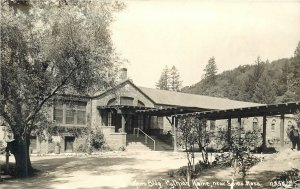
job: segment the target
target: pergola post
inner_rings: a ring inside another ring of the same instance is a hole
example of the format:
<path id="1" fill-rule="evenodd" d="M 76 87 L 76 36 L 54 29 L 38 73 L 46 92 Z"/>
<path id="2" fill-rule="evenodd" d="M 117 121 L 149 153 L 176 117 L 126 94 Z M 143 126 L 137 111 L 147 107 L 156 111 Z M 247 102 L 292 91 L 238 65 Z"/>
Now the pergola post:
<path id="1" fill-rule="evenodd" d="M 173 126 L 174 138 L 173 142 L 174 144 L 173 143 L 174 147 L 174 152 L 177 152 L 177 133 L 178 119 L 176 117 L 172 117 Z"/>
<path id="2" fill-rule="evenodd" d="M 228 118 L 227 132 L 227 140 L 229 146 L 231 143 L 231 118 Z"/>
<path id="3" fill-rule="evenodd" d="M 280 117 L 280 139 L 281 147 L 285 146 L 284 145 L 284 119 L 285 121 L 284 117 L 284 113 L 282 113 Z"/>
<path id="4" fill-rule="evenodd" d="M 240 115 L 238 118 L 238 133 L 239 141 L 239 145 L 241 142 L 241 137 L 242 123 Z"/>
<path id="5" fill-rule="evenodd" d="M 266 129 L 267 119 L 265 114 L 263 117 L 263 124 L 262 139 L 262 151 L 265 151 L 266 147 L 267 147 L 266 142 Z"/>

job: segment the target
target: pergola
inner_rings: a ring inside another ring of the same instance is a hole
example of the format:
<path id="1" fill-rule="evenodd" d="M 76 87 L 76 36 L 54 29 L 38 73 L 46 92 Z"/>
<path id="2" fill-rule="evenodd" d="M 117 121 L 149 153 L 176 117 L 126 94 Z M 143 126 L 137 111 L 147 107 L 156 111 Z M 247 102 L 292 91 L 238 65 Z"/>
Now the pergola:
<path id="1" fill-rule="evenodd" d="M 177 151 L 176 138 L 176 129 L 178 125 L 178 119 L 183 118 L 192 117 L 196 117 L 200 119 L 217 120 L 224 119 L 228 120 L 227 130 L 229 134 L 228 135 L 228 141 L 232 140 L 231 139 L 231 119 L 238 119 L 238 126 L 242 128 L 242 123 L 241 119 L 249 117 L 263 117 L 263 130 L 262 134 L 263 140 L 262 147 L 265 148 L 266 146 L 266 130 L 267 116 L 280 116 L 280 138 L 281 146 L 285 145 L 284 144 L 284 128 L 285 114 L 293 114 L 300 110 L 300 102 L 293 102 L 289 103 L 283 103 L 279 104 L 263 105 L 251 107 L 237 108 L 233 109 L 217 110 L 206 110 L 199 108 L 177 107 L 166 108 L 158 109 L 138 110 L 137 113 L 145 114 L 155 116 L 171 116 L 172 118 L 171 120 L 167 117 L 169 121 L 173 128 L 174 136 L 174 151 Z"/>
<path id="2" fill-rule="evenodd" d="M 112 105 L 110 106 L 97 106 L 97 109 L 100 110 L 115 110 L 119 115 L 120 113 L 122 118 L 121 121 L 121 125 L 122 131 L 125 131 L 125 126 L 127 119 L 126 121 L 125 115 L 132 115 L 137 113 L 135 112 L 146 110 L 150 110 L 154 108 L 150 107 L 139 106 L 121 105 Z"/>

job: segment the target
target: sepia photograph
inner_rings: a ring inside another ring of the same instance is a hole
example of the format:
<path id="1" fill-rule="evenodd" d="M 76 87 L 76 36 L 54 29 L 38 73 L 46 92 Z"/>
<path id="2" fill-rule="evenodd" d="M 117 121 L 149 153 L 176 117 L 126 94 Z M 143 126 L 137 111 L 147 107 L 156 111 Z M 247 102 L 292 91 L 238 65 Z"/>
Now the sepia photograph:
<path id="1" fill-rule="evenodd" d="M 300 189 L 300 0 L 294 0 L 121 0 L 1 0 L 0 37 L 0 188 L 7 189 L 203 189 Z"/>

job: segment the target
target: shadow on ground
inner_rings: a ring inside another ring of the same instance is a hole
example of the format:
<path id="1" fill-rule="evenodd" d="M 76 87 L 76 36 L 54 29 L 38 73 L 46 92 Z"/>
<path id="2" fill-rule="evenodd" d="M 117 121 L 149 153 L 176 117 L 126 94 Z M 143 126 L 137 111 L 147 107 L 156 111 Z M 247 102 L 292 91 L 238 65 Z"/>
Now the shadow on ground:
<path id="1" fill-rule="evenodd" d="M 64 158 L 60 158 L 46 159 L 33 162 L 34 168 L 38 170 L 35 176 L 29 178 L 23 179 L 15 179 L 17 178 L 6 179 L 1 183 L 0 181 L 0 188 L 11 189 L 18 189 L 22 188 L 27 189 L 27 188 L 34 189 L 53 189 L 52 184 L 64 184 L 69 181 L 67 179 L 59 180 L 61 175 L 64 175 L 63 178 L 67 178 L 69 174 L 76 171 L 90 171 L 94 174 L 100 175 L 105 174 L 110 171 L 109 167 L 118 165 L 123 164 L 129 165 L 134 163 L 133 162 L 137 160 L 134 158 L 121 158 L 117 157 L 113 158 L 91 157 L 68 157 Z M 130 171 L 134 172 L 137 170 L 132 170 Z"/>
<path id="2" fill-rule="evenodd" d="M 210 189 L 214 188 L 219 189 L 229 189 L 232 182 L 228 175 L 220 179 L 220 175 L 216 176 L 220 171 L 224 171 L 224 168 L 213 168 L 204 171 L 200 177 L 193 179 L 189 186 L 187 186 L 186 178 L 180 177 L 172 177 L 168 176 L 167 172 L 161 172 L 160 174 L 152 175 L 145 179 L 136 178 L 140 184 L 138 188 L 141 189 L 145 189 L 149 188 L 156 189 L 168 189 L 172 188 L 177 189 L 189 189 L 193 188 L 206 189 Z M 273 188 L 270 182 L 274 177 L 280 173 L 280 171 L 276 172 L 277 171 L 263 171 L 258 173 L 254 173 L 247 176 L 246 180 L 247 182 L 245 186 L 242 186 L 243 183 L 241 177 L 237 178 L 235 181 L 234 189 L 262 189 Z M 154 186 L 145 185 L 145 186 L 142 185 L 150 181 Z M 227 171 L 231 171 L 230 168 L 226 168 Z"/>

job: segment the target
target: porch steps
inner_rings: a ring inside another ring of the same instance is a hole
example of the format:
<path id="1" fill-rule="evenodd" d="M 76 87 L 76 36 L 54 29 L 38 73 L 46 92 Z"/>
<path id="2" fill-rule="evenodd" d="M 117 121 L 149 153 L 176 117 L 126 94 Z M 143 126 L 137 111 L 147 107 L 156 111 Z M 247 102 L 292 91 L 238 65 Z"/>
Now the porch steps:
<path id="1" fill-rule="evenodd" d="M 151 149 L 147 146 L 145 145 L 141 142 L 132 142 L 128 143 L 128 144 L 126 148 L 127 151 L 151 151 Z"/>
<path id="2" fill-rule="evenodd" d="M 145 138 L 146 137 L 142 136 L 137 137 L 131 134 L 127 134 L 127 145 L 126 149 L 129 151 L 153 151 L 154 147 L 153 141 L 148 139 L 148 144 L 145 144 Z M 151 136 L 155 141 L 155 151 L 173 151 L 173 147 L 160 140 L 156 137 L 155 136 Z"/>
<path id="3" fill-rule="evenodd" d="M 156 136 L 151 136 L 155 141 L 156 143 L 156 147 L 155 145 L 156 151 L 173 151 L 174 149 L 174 147 L 157 138 Z M 149 148 L 153 149 L 153 143 L 152 146 Z"/>
<path id="4" fill-rule="evenodd" d="M 137 137 L 131 134 L 127 134 L 126 139 L 127 144 L 126 149 L 128 151 L 151 151 L 151 149 L 146 145 L 145 144 L 145 140 L 144 142 L 145 138 L 143 136 Z"/>

